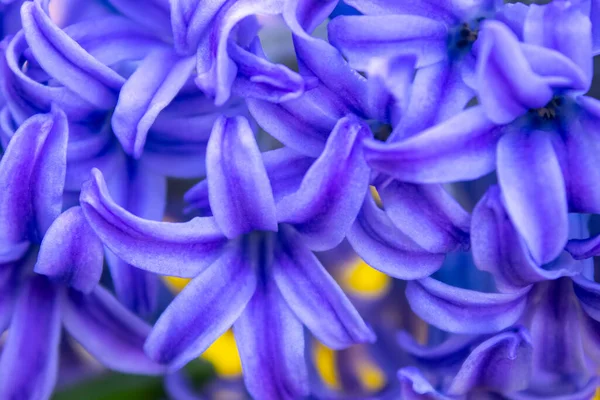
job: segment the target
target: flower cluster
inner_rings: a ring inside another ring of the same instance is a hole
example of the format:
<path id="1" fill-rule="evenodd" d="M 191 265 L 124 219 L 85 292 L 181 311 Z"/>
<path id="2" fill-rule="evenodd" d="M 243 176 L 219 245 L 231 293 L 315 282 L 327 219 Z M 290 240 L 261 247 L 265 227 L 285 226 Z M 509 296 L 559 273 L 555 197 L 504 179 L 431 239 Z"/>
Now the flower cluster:
<path id="1" fill-rule="evenodd" d="M 593 214 L 600 214 L 600 101 L 588 95 L 594 74 L 593 56 L 600 53 L 600 0 L 556 0 L 544 5 L 506 4 L 501 0 L 48 0 L 5 0 L 1 1 L 0 114 L 0 331 L 5 332 L 0 359 L 0 399 L 42 400 L 52 395 L 75 342 L 106 368 L 125 373 L 165 376 L 166 391 L 175 399 L 196 398 L 181 369 L 232 328 L 243 370 L 244 389 L 253 399 L 590 399 L 600 384 L 600 283 L 596 282 L 593 257 L 600 254 L 600 237 Z M 359 296 L 347 282 L 371 283 L 374 268 L 386 289 L 374 296 Z M 190 282 L 175 296 L 164 295 L 166 277 L 187 278 Z M 314 353 L 337 359 L 333 378 L 328 378 Z M 368 276 L 348 277 L 356 268 L 356 259 Z M 185 195 L 173 189 L 187 184 Z"/>

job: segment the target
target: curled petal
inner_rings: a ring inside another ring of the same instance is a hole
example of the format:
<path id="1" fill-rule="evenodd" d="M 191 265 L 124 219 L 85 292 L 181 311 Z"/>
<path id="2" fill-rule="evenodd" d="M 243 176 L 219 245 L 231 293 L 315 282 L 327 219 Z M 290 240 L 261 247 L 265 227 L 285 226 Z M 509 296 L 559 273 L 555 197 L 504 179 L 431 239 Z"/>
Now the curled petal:
<path id="1" fill-rule="evenodd" d="M 298 191 L 282 199 L 277 205 L 278 221 L 293 224 L 309 247 L 315 250 L 324 250 L 332 248 L 340 243 L 356 218 L 368 189 L 369 171 L 363 156 L 362 142 L 371 132 L 355 117 L 349 116 L 340 120 L 332 132 L 324 151 L 308 170 Z"/>
<path id="2" fill-rule="evenodd" d="M 477 42 L 477 85 L 479 89 L 478 98 L 484 109 L 491 120 L 499 124 L 508 123 L 531 108 L 543 107 L 552 97 L 553 93 L 551 88 L 543 78 L 533 72 L 521 49 L 517 36 L 507 27 L 500 22 L 492 21 L 485 21 L 481 30 Z M 504 62 L 511 59 L 510 63 Z"/>
<path id="3" fill-rule="evenodd" d="M 559 255 L 566 243 L 568 234 L 568 215 L 566 189 L 558 158 L 554 149 L 551 135 L 544 131 L 534 131 L 526 132 L 520 129 L 514 129 L 504 135 L 498 144 L 498 179 L 503 195 L 507 211 L 517 230 L 522 236 L 534 260 L 539 264 L 550 262 Z"/>
<path id="4" fill-rule="evenodd" d="M 524 42 L 553 49 L 567 56 L 577 64 L 586 79 L 584 91 L 590 86 L 593 74 L 592 45 L 592 25 L 588 16 L 581 11 L 577 4 L 566 2 L 555 2 L 542 6 L 535 4 L 531 5 L 524 24 L 523 34 Z"/>
<path id="5" fill-rule="evenodd" d="M 9 244 L 17 244 L 24 241 L 39 240 L 60 213 L 62 206 L 62 198 L 66 172 L 68 129 L 66 117 L 61 110 L 54 108 L 50 114 L 38 114 L 27 120 L 13 136 L 0 162 L 0 185 L 2 192 L 0 199 L 0 241 L 3 247 Z"/>
<path id="6" fill-rule="evenodd" d="M 573 286 L 575 294 L 579 300 L 582 308 L 592 318 L 600 322 L 600 285 L 593 281 L 589 280 L 582 276 L 573 277 Z"/>
<path id="7" fill-rule="evenodd" d="M 76 289 L 86 293 L 92 291 L 99 281 L 102 273 L 103 261 L 103 246 L 99 239 L 88 224 L 80 207 L 73 207 L 60 215 L 51 226 L 43 239 L 34 271 L 47 276 L 52 280 L 64 283 Z"/>
<path id="8" fill-rule="evenodd" d="M 184 55 L 193 54 L 197 49 L 202 37 L 206 33 L 218 12 L 229 2 L 227 0 L 209 1 L 209 2 L 197 0 L 170 0 L 171 10 L 171 23 L 175 48 L 179 53 Z"/>
<path id="9" fill-rule="evenodd" d="M 117 93 L 126 80 L 108 67 L 97 61 L 64 32 L 57 27 L 46 13 L 42 10 L 37 2 L 28 2 L 23 5 L 21 12 L 25 35 L 32 51 L 40 65 L 53 77 L 86 100 L 102 109 L 108 110 L 116 105 Z"/>
<path id="10" fill-rule="evenodd" d="M 575 259 L 580 260 L 596 256 L 600 254 L 600 235 L 599 235 L 586 239 L 576 239 L 570 240 L 567 244 L 565 248 Z"/>
<path id="11" fill-rule="evenodd" d="M 163 313 L 155 325 L 145 345 L 146 352 L 152 359 L 168 365 L 174 371 L 180 368 L 206 350 L 210 344 L 226 331 L 239 317 L 255 292 L 256 284 L 256 273 L 253 267 L 254 260 L 245 250 L 245 246 L 238 245 L 229 249 L 218 260 L 192 280 Z"/>
<path id="12" fill-rule="evenodd" d="M 298 234 L 290 227 L 282 226 L 278 234 L 278 238 L 275 248 L 273 268 L 273 276 L 281 294 L 296 315 L 311 331 L 319 340 L 329 347 L 335 349 L 341 349 L 357 343 L 373 342 L 375 338 L 372 332 L 367 326 L 340 288 L 309 249 L 304 246 Z"/>
<path id="13" fill-rule="evenodd" d="M 517 321 L 525 309 L 529 287 L 517 292 L 509 294 L 485 293 L 450 286 L 431 278 L 426 278 L 416 281 L 410 281 L 407 286 L 406 293 L 410 305 L 414 312 L 427 322 L 441 329 L 455 333 L 471 334 L 496 332 L 508 327 Z"/>
<path id="14" fill-rule="evenodd" d="M 457 66 L 445 60 L 417 70 L 412 83 L 408 105 L 394 129 L 392 136 L 388 141 L 395 141 L 410 137 L 423 131 L 460 113 L 475 93 L 466 85 Z"/>
<path id="15" fill-rule="evenodd" d="M 27 281 L 20 291 L 7 340 L 4 345 L 0 362 L 0 398 L 33 400 L 50 398 L 57 378 L 61 321 L 61 296 L 52 283 L 42 276 L 37 275 Z"/>
<path id="16" fill-rule="evenodd" d="M 69 290 L 64 309 L 64 323 L 67 330 L 88 352 L 104 365 L 112 369 L 126 373 L 143 374 L 162 374 L 166 368 L 151 361 L 144 353 L 143 348 L 144 342 L 150 331 L 150 326 L 126 309 L 107 291 L 101 287 L 96 287 L 88 296 L 78 291 Z"/>
<path id="17" fill-rule="evenodd" d="M 308 395 L 309 389 L 308 372 L 304 355 L 305 347 L 303 326 L 290 309 L 272 280 L 268 278 L 257 289 L 254 295 L 233 327 L 236 341 L 240 354 L 246 387 L 253 397 L 259 399 L 297 399 Z"/>
<path id="18" fill-rule="evenodd" d="M 521 328 L 514 331 L 509 331 L 498 334 L 485 341 L 473 349 L 460 368 L 449 387 L 447 393 L 451 395 L 464 395 L 478 388 L 484 388 L 491 391 L 508 393 L 523 390 L 528 387 L 531 374 L 532 340 L 527 331 Z"/>
<path id="19" fill-rule="evenodd" d="M 207 169 L 208 194 L 213 214 L 217 223 L 225 235 L 230 238 L 256 230 L 266 230 L 277 231 L 276 209 L 271 187 L 254 134 L 247 120 L 243 117 L 229 118 L 222 117 L 216 121 L 208 143 L 206 163 Z"/>
<path id="20" fill-rule="evenodd" d="M 169 2 L 162 0 L 150 0 L 144 3 L 144 7 L 140 7 L 139 3 L 129 0 L 107 0 L 111 5 L 122 14 L 126 16 L 159 37 L 168 40 L 171 36 L 171 31 L 169 15 Z"/>
<path id="21" fill-rule="evenodd" d="M 393 181 L 379 190 L 385 211 L 394 225 L 426 250 L 432 253 L 444 253 L 460 249 L 469 249 L 469 232 L 470 216 L 441 185 L 417 185 Z"/>
<path id="22" fill-rule="evenodd" d="M 410 400 L 451 400 L 451 397 L 446 396 L 436 390 L 417 368 L 413 367 L 404 367 L 398 373 L 398 378 L 400 381 L 400 392 L 403 399 Z"/>
<path id="23" fill-rule="evenodd" d="M 383 15 L 381 16 L 341 16 L 334 19 L 328 26 L 328 38 L 333 45 L 342 51 L 353 68 L 364 71 L 369 68 L 369 64 L 374 57 L 391 58 L 405 54 L 416 55 L 417 67 L 423 67 L 441 61 L 447 57 L 447 46 L 448 28 L 443 22 L 425 17 L 408 15 Z"/>
<path id="24" fill-rule="evenodd" d="M 192 57 L 182 58 L 174 54 L 169 50 L 157 50 L 147 55 L 122 87 L 116 107 L 111 120 L 114 133 L 119 139 L 125 151 L 138 159 L 141 155 L 145 144 L 148 131 L 162 110 L 167 107 L 190 77 L 194 68 L 194 61 Z"/>
<path id="25" fill-rule="evenodd" d="M 228 43 L 234 27 L 245 18 L 256 14 L 275 15 L 282 12 L 283 0 L 267 0 L 258 2 L 249 0 L 242 0 L 234 2 L 227 2 L 227 6 L 221 9 L 207 32 L 203 34 L 198 46 L 197 57 L 197 76 L 195 80 L 197 84 L 202 90 L 215 98 L 215 104 L 222 105 L 228 100 L 231 94 L 231 88 L 237 74 L 237 68 L 228 51 Z"/>
<path id="26" fill-rule="evenodd" d="M 272 102 L 285 102 L 299 97 L 307 90 L 313 87 L 316 83 L 316 79 L 304 78 L 297 73 L 282 65 L 269 62 L 263 52 L 257 37 L 251 44 L 249 50 L 244 49 L 234 43 L 229 44 L 229 52 L 232 59 L 237 65 L 237 76 L 232 88 L 233 92 L 240 97 L 261 99 Z"/>
<path id="27" fill-rule="evenodd" d="M 402 141 L 394 143 L 385 143 L 374 140 L 368 140 L 364 142 L 366 160 L 372 168 L 405 182 L 438 183 L 476 179 L 494 170 L 495 164 L 495 149 L 501 132 L 499 128 L 488 119 L 480 106 L 476 106 L 466 110 L 450 119 Z"/>
<path id="28" fill-rule="evenodd" d="M 197 218 L 185 223 L 171 223 L 146 220 L 135 216 L 116 204 L 109 195 L 108 189 L 100 171 L 93 170 L 91 180 L 86 183 L 82 189 L 80 200 L 82 208 L 88 222 L 105 245 L 121 259 L 134 266 L 164 275 L 187 277 L 195 276 L 214 261 L 219 255 L 223 246 L 227 241 L 212 218 Z"/>
<path id="29" fill-rule="evenodd" d="M 537 282 L 556 279 L 563 276 L 572 276 L 581 272 L 582 264 L 575 261 L 565 253 L 556 261 L 555 265 L 549 265 L 547 269 L 541 266 L 534 261 L 527 247 L 510 220 L 505 210 L 500 191 L 497 185 L 489 188 L 487 192 L 474 209 L 473 214 L 471 239 L 474 262 L 479 269 L 490 272 L 494 275 L 498 287 L 503 291 L 514 291 Z"/>
<path id="30" fill-rule="evenodd" d="M 329 97 L 323 96 L 315 89 L 304 94 L 300 98 L 277 104 L 262 100 L 254 99 L 247 99 L 249 109 L 253 117 L 263 129 L 275 138 L 287 146 L 300 153 L 313 157 L 318 157 L 325 147 L 328 136 L 338 120 L 344 116 L 347 111 L 345 107 L 340 107 Z"/>
<path id="31" fill-rule="evenodd" d="M 364 14 L 369 15 L 378 15 L 401 14 L 424 16 L 438 20 L 443 20 L 449 22 L 455 21 L 454 10 L 455 5 L 460 2 L 449 0 L 423 0 L 416 2 L 403 2 L 384 0 L 344 0 L 345 3 L 355 8 Z M 472 1 L 469 3 L 477 3 Z"/>
<path id="32" fill-rule="evenodd" d="M 347 235 L 347 239 L 354 249 L 370 266 L 396 278 L 406 280 L 423 278 L 430 275 L 440 268 L 444 259 L 444 254 L 436 254 L 427 251 L 417 244 L 393 223 L 383 210 L 379 209 L 371 196 L 367 196 L 359 214 Z"/>

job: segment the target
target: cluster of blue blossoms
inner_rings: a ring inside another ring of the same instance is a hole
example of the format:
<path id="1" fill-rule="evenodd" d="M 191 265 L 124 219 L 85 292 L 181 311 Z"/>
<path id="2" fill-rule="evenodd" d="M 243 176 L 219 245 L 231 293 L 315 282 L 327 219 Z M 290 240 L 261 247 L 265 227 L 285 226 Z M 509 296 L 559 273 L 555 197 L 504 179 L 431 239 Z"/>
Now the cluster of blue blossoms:
<path id="1" fill-rule="evenodd" d="M 591 399 L 600 383 L 600 283 L 596 282 L 593 257 L 600 254 L 596 214 L 600 214 L 600 101 L 587 96 L 593 80 L 593 56 L 600 53 L 600 0 L 556 0 L 544 5 L 506 4 L 501 0 L 273 0 L 4 0 L 0 1 L 0 63 L 0 329 L 3 333 L 0 361 L 0 400 L 43 400 L 51 396 L 61 376 L 65 348 L 76 342 L 106 368 L 126 373 L 164 376 L 175 400 L 196 398 L 187 385 L 181 369 L 232 327 L 244 372 L 245 391 L 254 399 Z M 336 265 L 349 251 L 394 280 L 394 289 L 376 302 L 354 300 L 333 278 Z M 315 340 L 343 354 L 337 389 L 323 384 L 309 354 Z M 364 358 L 374 359 L 388 379 L 375 394 L 357 383 L 355 375 Z M 159 304 L 163 276 L 191 278 L 190 282 L 167 306 Z M 193 182 L 183 199 L 172 195 L 172 182 Z M 367 350 L 349 354 L 350 346 Z"/>

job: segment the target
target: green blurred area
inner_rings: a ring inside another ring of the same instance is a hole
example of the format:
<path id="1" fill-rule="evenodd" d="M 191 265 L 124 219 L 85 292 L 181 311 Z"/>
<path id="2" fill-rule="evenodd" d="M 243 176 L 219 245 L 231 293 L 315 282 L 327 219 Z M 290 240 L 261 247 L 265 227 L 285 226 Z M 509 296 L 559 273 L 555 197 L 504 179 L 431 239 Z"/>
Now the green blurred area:
<path id="1" fill-rule="evenodd" d="M 63 389 L 56 392 L 52 398 L 54 400 L 159 400 L 168 398 L 164 389 L 162 376 L 151 376 L 129 375 L 111 372 L 107 372 L 75 385 Z M 185 372 L 195 387 L 199 388 L 211 380 L 215 375 L 215 371 L 211 364 L 201 360 L 196 360 L 185 366 Z"/>

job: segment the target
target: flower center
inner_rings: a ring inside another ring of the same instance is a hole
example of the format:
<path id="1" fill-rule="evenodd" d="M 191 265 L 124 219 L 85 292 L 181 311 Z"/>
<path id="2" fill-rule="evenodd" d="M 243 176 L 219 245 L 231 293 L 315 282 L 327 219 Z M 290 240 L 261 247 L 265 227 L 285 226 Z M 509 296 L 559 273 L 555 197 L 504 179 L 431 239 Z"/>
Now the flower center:
<path id="1" fill-rule="evenodd" d="M 478 37 L 479 31 L 478 27 L 473 29 L 468 23 L 463 23 L 460 28 L 457 36 L 458 36 L 456 43 L 457 47 L 462 49 L 470 46 L 476 41 Z"/>
<path id="2" fill-rule="evenodd" d="M 392 128 L 390 124 L 384 123 L 377 121 L 368 121 L 368 124 L 372 132 L 375 139 L 379 141 L 385 142 L 390 136 L 392 132 Z"/>
<path id="3" fill-rule="evenodd" d="M 536 121 L 541 123 L 551 121 L 557 120 L 559 116 L 560 107 L 563 103 L 563 99 L 560 97 L 555 97 L 550 100 L 550 102 L 543 107 L 535 109 L 530 109 L 529 112 L 533 117 Z"/>
<path id="4" fill-rule="evenodd" d="M 449 49 L 451 53 L 455 52 L 460 53 L 470 50 L 473 44 L 478 38 L 480 26 L 484 18 L 478 18 L 469 22 L 465 22 L 453 29 L 449 38 Z"/>

